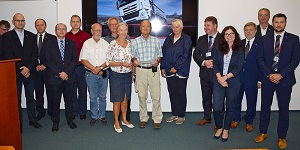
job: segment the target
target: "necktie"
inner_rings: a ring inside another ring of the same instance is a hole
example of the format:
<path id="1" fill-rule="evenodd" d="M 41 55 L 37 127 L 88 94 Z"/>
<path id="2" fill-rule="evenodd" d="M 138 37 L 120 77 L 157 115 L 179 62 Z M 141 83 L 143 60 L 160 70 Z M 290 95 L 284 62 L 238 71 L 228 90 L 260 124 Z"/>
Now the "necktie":
<path id="1" fill-rule="evenodd" d="M 38 56 L 40 56 L 40 53 L 42 45 L 42 34 L 39 35 L 38 46 Z"/>
<path id="2" fill-rule="evenodd" d="M 245 49 L 245 58 L 246 58 L 249 52 L 250 46 L 250 41 L 248 41 L 246 46 Z"/>
<path id="3" fill-rule="evenodd" d="M 60 40 L 60 49 L 59 47 L 61 55 L 63 62 L 64 60 L 64 48 L 65 50 L 64 41 L 62 40 Z"/>
<path id="4" fill-rule="evenodd" d="M 277 69 L 278 65 L 277 65 L 279 60 L 280 46 L 280 39 L 281 35 L 277 35 L 276 38 L 275 44 L 274 55 L 272 68 L 276 71 L 277 71 L 278 67 Z"/>
<path id="5" fill-rule="evenodd" d="M 212 47 L 212 40 L 213 36 L 209 36 L 208 50 L 208 52 L 210 52 Z"/>

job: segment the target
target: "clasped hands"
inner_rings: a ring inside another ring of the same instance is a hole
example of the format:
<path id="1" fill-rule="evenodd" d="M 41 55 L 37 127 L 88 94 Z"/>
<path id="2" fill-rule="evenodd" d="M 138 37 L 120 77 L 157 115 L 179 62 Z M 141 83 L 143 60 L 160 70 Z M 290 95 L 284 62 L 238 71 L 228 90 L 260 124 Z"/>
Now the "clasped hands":
<path id="1" fill-rule="evenodd" d="M 217 81 L 224 87 L 228 87 L 228 84 L 226 80 L 229 78 L 226 76 L 219 76 L 221 77 L 217 77 Z"/>
<path id="2" fill-rule="evenodd" d="M 68 76 L 65 72 L 61 72 L 60 71 L 59 76 L 61 79 L 66 81 L 67 79 L 68 81 Z"/>
<path id="3" fill-rule="evenodd" d="M 269 80 L 274 83 L 276 84 L 280 84 L 279 83 L 282 77 L 281 74 L 270 74 L 269 76 Z"/>

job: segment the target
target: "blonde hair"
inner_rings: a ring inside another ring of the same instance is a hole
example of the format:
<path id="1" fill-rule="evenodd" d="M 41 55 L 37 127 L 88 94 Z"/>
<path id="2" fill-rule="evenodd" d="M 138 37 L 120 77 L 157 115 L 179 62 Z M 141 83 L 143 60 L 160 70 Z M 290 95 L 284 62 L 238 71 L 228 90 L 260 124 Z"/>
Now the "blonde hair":
<path id="1" fill-rule="evenodd" d="M 125 25 L 127 28 L 128 30 L 128 26 L 125 22 L 121 22 L 117 24 L 116 28 L 117 34 L 119 30 L 119 28 L 120 26 Z"/>
<path id="2" fill-rule="evenodd" d="M 257 30 L 257 27 L 255 23 L 253 22 L 249 22 L 245 24 L 244 27 L 245 28 L 248 26 L 252 26 L 256 29 L 254 30 Z"/>
<path id="3" fill-rule="evenodd" d="M 172 22 L 172 26 L 174 22 L 175 23 L 180 24 L 178 25 L 182 28 L 180 29 L 183 29 L 183 24 L 182 20 L 178 19 L 174 19 Z"/>

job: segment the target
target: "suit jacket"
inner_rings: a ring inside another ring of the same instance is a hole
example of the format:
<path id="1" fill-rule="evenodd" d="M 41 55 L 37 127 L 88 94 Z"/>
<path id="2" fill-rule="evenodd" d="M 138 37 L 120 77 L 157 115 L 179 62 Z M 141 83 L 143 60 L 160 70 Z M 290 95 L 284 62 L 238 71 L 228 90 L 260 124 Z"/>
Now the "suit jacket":
<path id="1" fill-rule="evenodd" d="M 35 64 L 37 60 L 38 54 L 37 42 L 35 34 L 32 33 L 26 30 L 24 30 L 24 36 L 23 47 L 22 45 L 15 30 L 14 29 L 10 31 L 9 31 L 3 35 L 2 39 L 3 43 L 3 49 L 4 59 L 15 59 L 19 58 L 22 60 L 17 62 L 16 61 L 16 65 L 17 79 L 20 79 L 23 75 L 19 72 L 21 72 L 20 67 L 25 66 L 30 70 L 30 74 L 29 79 L 35 79 L 36 77 L 36 73 Z"/>
<path id="2" fill-rule="evenodd" d="M 3 45 L 2 40 L 2 35 L 0 35 L 0 60 L 4 59 L 3 58 L 2 54 L 3 56 L 3 47 L 2 49 Z"/>
<path id="3" fill-rule="evenodd" d="M 285 32 L 281 45 L 281 46 L 277 71 L 283 78 L 281 79 L 279 84 L 283 86 L 291 86 L 295 84 L 296 82 L 294 70 L 295 70 L 299 63 L 300 51 L 299 37 L 295 35 Z M 272 68 L 274 56 L 274 32 L 272 33 L 262 37 L 263 43 L 263 48 L 262 50 L 258 52 L 257 60 L 259 67 L 263 74 L 261 78 L 262 84 L 265 84 L 271 86 L 275 86 L 275 84 L 270 81 L 269 80 L 268 76 L 275 73 L 274 69 Z"/>
<path id="4" fill-rule="evenodd" d="M 228 69 L 228 73 L 231 73 L 235 76 L 227 80 L 228 85 L 231 86 L 240 86 L 240 81 L 239 74 L 243 68 L 244 54 L 244 48 L 241 47 L 237 52 L 232 52 L 232 54 Z M 223 75 L 224 57 L 224 55 L 219 49 L 215 49 L 217 50 L 214 50 L 213 61 L 213 66 L 214 74 L 213 81 L 215 84 L 219 84 L 216 77 L 216 73 L 221 73 L 219 74 Z"/>
<path id="5" fill-rule="evenodd" d="M 240 74 L 240 79 L 242 83 L 246 86 L 251 87 L 257 87 L 257 82 L 259 81 L 260 71 L 257 62 L 256 58 L 258 51 L 260 51 L 262 48 L 262 43 L 260 39 L 256 38 L 255 39 L 253 42 L 249 52 L 247 56 L 244 61 L 243 68 L 243 69 Z M 246 42 L 246 38 L 241 41 L 242 46 L 245 46 Z M 245 48 L 244 49 L 245 51 Z"/>
<path id="6" fill-rule="evenodd" d="M 212 48 L 211 47 L 212 56 L 208 57 L 206 57 L 206 53 L 208 52 L 208 35 L 206 34 L 200 37 L 199 38 L 197 42 L 196 47 L 193 54 L 193 58 L 196 63 L 197 63 L 200 68 L 199 73 L 199 77 L 202 78 L 210 80 L 212 80 L 213 76 L 214 76 L 212 68 L 208 68 L 204 66 L 201 66 L 202 62 L 205 60 L 207 60 L 212 59 L 213 55 L 213 51 L 215 51 L 215 49 L 218 49 L 218 41 L 221 36 L 220 32 L 219 34 L 218 32 L 217 35 L 214 41 Z"/>
<path id="7" fill-rule="evenodd" d="M 57 38 L 53 38 L 45 43 L 43 50 L 44 52 L 45 50 L 45 57 L 42 57 L 42 63 L 43 61 L 45 66 L 46 64 L 46 83 L 52 85 L 60 84 L 65 80 L 63 80 L 59 77 L 59 73 L 61 72 L 65 72 L 68 76 L 68 80 L 67 81 L 68 83 L 72 83 L 76 82 L 76 78 L 75 73 L 74 71 L 78 60 L 77 51 L 75 42 L 67 38 L 65 38 L 65 39 L 64 62 L 62 59 L 57 40 Z"/>
<path id="8" fill-rule="evenodd" d="M 260 25 L 257 25 L 257 31 L 255 37 L 257 38 L 261 38 L 262 36 L 261 32 L 261 28 Z M 269 24 L 267 28 L 267 30 L 266 35 L 271 33 L 274 32 L 273 26 Z"/>
<path id="9" fill-rule="evenodd" d="M 45 53 L 43 50 L 46 44 L 45 43 L 52 39 L 56 39 L 56 36 L 53 35 L 46 32 L 44 36 L 44 37 L 41 49 L 39 59 L 41 60 L 36 62 L 36 66 L 39 65 L 44 64 L 43 60 L 45 60 Z M 38 34 L 35 35 L 38 36 Z M 44 58 L 40 58 L 43 57 L 44 57 Z"/>

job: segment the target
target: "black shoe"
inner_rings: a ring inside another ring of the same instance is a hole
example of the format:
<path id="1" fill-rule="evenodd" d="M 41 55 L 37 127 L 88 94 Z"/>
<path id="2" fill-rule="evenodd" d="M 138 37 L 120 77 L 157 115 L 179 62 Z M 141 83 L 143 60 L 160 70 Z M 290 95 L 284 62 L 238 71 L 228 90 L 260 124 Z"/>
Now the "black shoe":
<path id="1" fill-rule="evenodd" d="M 84 114 L 82 115 L 80 115 L 80 120 L 85 120 L 86 119 L 86 115 Z"/>
<path id="2" fill-rule="evenodd" d="M 35 121 L 30 121 L 29 124 L 30 126 L 34 126 L 34 128 L 41 128 L 42 127 L 41 124 L 40 125 L 37 121 L 33 120 Z"/>
<path id="3" fill-rule="evenodd" d="M 71 121 L 73 122 L 68 122 L 68 126 L 69 125 L 71 129 L 77 128 L 77 124 L 76 126 L 75 122 Z"/>
<path id="4" fill-rule="evenodd" d="M 75 116 L 74 114 L 72 119 L 75 120 Z"/>
<path id="5" fill-rule="evenodd" d="M 107 118 L 100 118 L 100 120 L 103 125 L 107 125 L 108 123 L 106 119 Z"/>
<path id="6" fill-rule="evenodd" d="M 45 114 L 42 115 L 38 114 L 36 118 L 37 122 L 38 121 L 42 118 L 45 117 Z"/>
<path id="7" fill-rule="evenodd" d="M 53 122 L 52 132 L 56 133 L 56 131 L 57 133 L 59 129 L 58 125 L 59 126 L 58 124 L 54 123 Z"/>
<path id="8" fill-rule="evenodd" d="M 90 121 L 90 125 L 93 126 L 95 125 L 98 119 L 94 119 L 94 118 Z"/>

